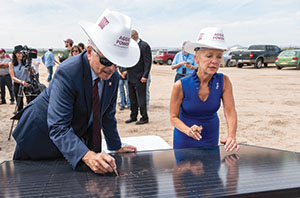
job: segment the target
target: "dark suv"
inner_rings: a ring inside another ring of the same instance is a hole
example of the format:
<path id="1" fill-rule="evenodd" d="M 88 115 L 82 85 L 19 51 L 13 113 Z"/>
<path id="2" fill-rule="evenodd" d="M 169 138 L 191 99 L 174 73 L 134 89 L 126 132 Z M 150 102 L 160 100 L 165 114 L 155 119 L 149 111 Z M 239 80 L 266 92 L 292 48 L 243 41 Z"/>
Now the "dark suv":
<path id="1" fill-rule="evenodd" d="M 248 50 L 234 51 L 232 55 L 232 59 L 236 61 L 239 68 L 242 68 L 244 64 L 251 65 L 249 64 L 254 64 L 254 65 L 257 69 L 261 68 L 263 64 L 266 68 L 269 63 L 275 63 L 276 58 L 281 51 L 281 50 L 278 46 L 274 45 L 252 45 L 250 46 L 249 46 Z"/>
<path id="2" fill-rule="evenodd" d="M 180 50 L 169 50 L 165 51 L 161 52 L 162 53 L 154 57 L 153 62 L 153 63 L 157 64 L 158 63 L 161 65 L 165 63 L 168 65 L 171 65 L 173 60 L 175 56 L 179 51 Z"/>

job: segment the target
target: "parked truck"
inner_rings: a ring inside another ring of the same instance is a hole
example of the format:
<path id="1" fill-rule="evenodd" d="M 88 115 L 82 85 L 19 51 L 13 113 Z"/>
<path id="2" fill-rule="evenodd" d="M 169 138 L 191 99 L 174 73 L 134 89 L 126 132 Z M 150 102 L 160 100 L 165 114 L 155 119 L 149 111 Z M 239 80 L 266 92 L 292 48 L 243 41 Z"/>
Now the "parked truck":
<path id="1" fill-rule="evenodd" d="M 254 64 L 254 65 L 257 69 L 261 68 L 263 64 L 266 68 L 269 63 L 275 63 L 276 58 L 281 51 L 281 50 L 278 46 L 274 45 L 252 45 L 246 50 L 244 50 L 234 51 L 231 59 L 235 60 L 236 62 L 237 67 L 242 68 L 245 64 L 249 65 Z"/>

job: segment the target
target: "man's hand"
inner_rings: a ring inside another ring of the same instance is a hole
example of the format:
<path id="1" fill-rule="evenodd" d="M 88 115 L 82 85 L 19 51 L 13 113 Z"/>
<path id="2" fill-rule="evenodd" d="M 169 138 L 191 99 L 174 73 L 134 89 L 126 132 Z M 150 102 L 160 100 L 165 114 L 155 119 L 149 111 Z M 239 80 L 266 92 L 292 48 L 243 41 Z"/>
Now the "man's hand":
<path id="1" fill-rule="evenodd" d="M 114 169 L 116 169 L 115 159 L 109 155 L 104 153 L 96 153 L 92 151 L 88 151 L 84 156 L 82 159 L 83 162 L 88 166 L 89 166 L 92 171 L 98 174 L 104 174 L 108 172 L 113 172 Z"/>
<path id="2" fill-rule="evenodd" d="M 1 63 L 0 66 L 0 68 L 8 68 L 9 66 L 9 64 L 7 63 Z"/>
<path id="3" fill-rule="evenodd" d="M 186 67 L 190 69 L 194 69 L 193 70 L 197 68 L 198 67 L 193 66 L 188 62 L 187 62 L 183 65 Z"/>
<path id="4" fill-rule="evenodd" d="M 143 77 L 140 79 L 140 82 L 145 83 L 147 82 L 147 78 Z"/>
<path id="5" fill-rule="evenodd" d="M 121 148 L 118 150 L 115 151 L 119 153 L 130 152 L 136 152 L 137 150 L 137 148 L 133 146 L 129 145 L 127 146 L 125 146 Z"/>
<path id="6" fill-rule="evenodd" d="M 192 67 L 190 63 L 189 62 L 185 62 L 184 65 L 186 67 L 190 69 L 192 69 Z"/>
<path id="7" fill-rule="evenodd" d="M 185 66 L 187 62 L 185 61 L 183 61 L 178 64 L 180 65 L 184 65 Z"/>

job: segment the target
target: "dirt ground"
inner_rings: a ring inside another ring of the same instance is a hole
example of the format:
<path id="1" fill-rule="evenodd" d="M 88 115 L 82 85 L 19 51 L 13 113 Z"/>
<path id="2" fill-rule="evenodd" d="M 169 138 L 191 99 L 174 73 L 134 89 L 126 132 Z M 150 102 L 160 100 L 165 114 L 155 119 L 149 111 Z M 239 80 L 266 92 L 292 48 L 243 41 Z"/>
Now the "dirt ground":
<path id="1" fill-rule="evenodd" d="M 237 142 L 245 144 L 256 145 L 292 151 L 300 152 L 299 139 L 300 113 L 300 71 L 293 68 L 286 68 L 278 71 L 273 65 L 266 68 L 256 69 L 252 66 L 239 69 L 234 67 L 228 68 L 220 68 L 219 72 L 223 73 L 229 76 L 233 85 L 235 101 L 238 117 Z M 150 121 L 148 124 L 138 126 L 133 123 L 125 124 L 125 120 L 129 118 L 130 111 L 126 109 L 121 112 L 118 108 L 116 114 L 120 136 L 124 137 L 144 135 L 156 135 L 161 137 L 172 146 L 173 130 L 169 120 L 169 103 L 175 72 L 170 69 L 170 66 L 162 65 L 153 65 L 151 72 L 150 101 L 150 107 L 148 112 Z M 0 162 L 12 159 L 15 143 L 14 139 L 8 140 L 9 131 L 12 124 L 10 118 L 13 114 L 15 105 L 0 105 Z M 222 107 L 219 109 L 220 123 L 220 139 L 225 138 L 227 134 L 226 123 Z M 40 78 L 41 82 L 48 86 L 46 80 L 47 72 L 45 67 L 41 64 L 40 69 Z M 7 91 L 6 97 L 9 102 L 9 95 Z"/>

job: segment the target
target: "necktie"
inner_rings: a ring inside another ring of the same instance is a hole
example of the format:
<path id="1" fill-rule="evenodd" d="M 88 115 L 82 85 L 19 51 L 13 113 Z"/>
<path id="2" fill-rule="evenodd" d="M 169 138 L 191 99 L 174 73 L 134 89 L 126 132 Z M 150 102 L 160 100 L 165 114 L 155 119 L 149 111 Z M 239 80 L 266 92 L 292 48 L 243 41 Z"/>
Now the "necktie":
<path id="1" fill-rule="evenodd" d="M 100 102 L 98 90 L 98 83 L 100 79 L 98 78 L 93 82 L 95 82 L 93 88 L 92 105 L 93 119 L 93 123 L 92 128 L 93 126 L 92 144 L 92 150 L 96 152 L 101 152 L 101 136 L 100 117 Z"/>

